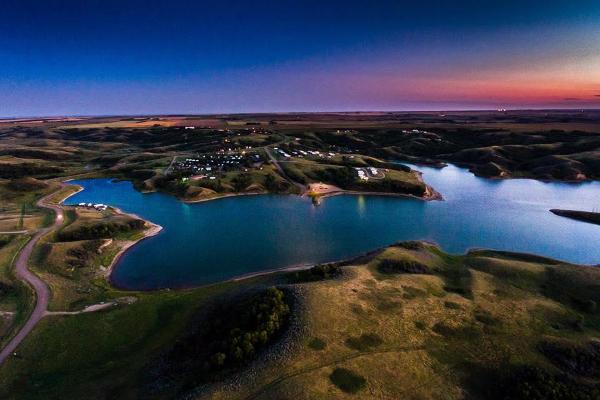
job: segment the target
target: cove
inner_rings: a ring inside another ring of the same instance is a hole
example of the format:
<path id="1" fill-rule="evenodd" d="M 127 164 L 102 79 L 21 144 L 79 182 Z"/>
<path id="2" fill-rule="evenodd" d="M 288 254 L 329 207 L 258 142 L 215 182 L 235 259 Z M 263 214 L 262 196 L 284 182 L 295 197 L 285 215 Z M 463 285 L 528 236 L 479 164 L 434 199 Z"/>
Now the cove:
<path id="1" fill-rule="evenodd" d="M 310 199 L 296 196 L 268 195 L 231 197 L 197 204 L 186 204 L 171 196 L 159 193 L 143 194 L 135 190 L 130 182 L 107 179 L 93 179 L 72 181 L 85 189 L 66 200 L 66 205 L 84 202 L 103 203 L 115 206 L 163 226 L 163 231 L 128 250 L 115 266 L 111 279 L 116 286 L 129 289 L 152 289 L 196 286 L 224 280 L 244 274 L 296 265 L 316 263 L 344 259 L 399 241 L 424 239 L 438 243 L 446 251 L 459 254 L 476 247 L 533 253 L 577 263 L 600 264 L 600 226 L 580 222 L 557 216 L 549 212 L 550 207 L 591 211 L 600 209 L 600 182 L 575 184 L 561 183 L 546 183 L 527 179 L 493 180 L 478 178 L 466 170 L 451 165 L 442 169 L 412 166 L 423 172 L 424 179 L 444 196 L 445 201 L 424 202 L 419 200 L 379 196 L 345 195 L 325 199 L 320 206 L 313 206 Z"/>

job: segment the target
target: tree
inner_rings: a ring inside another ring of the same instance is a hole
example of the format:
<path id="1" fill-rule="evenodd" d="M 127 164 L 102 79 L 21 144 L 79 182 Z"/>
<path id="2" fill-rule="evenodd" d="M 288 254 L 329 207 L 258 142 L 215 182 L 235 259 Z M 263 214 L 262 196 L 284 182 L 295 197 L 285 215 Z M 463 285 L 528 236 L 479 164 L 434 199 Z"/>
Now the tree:
<path id="1" fill-rule="evenodd" d="M 247 188 L 250 184 L 251 184 L 252 180 L 249 174 L 243 173 L 242 173 L 233 178 L 232 182 L 233 184 L 234 189 L 236 192 L 240 192 Z"/>

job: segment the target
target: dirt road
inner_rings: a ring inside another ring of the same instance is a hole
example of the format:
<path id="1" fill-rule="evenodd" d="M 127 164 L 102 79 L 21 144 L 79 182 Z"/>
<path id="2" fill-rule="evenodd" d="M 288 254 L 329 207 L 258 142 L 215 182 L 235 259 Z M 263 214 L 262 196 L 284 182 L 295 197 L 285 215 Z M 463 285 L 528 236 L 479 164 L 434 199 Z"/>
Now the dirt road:
<path id="1" fill-rule="evenodd" d="M 22 249 L 15 262 L 15 273 L 18 279 L 24 280 L 34 289 L 36 296 L 36 302 L 35 307 L 29 318 L 25 324 L 0 353 L 0 364 L 15 351 L 18 346 L 23 340 L 32 330 L 46 312 L 50 297 L 50 292 L 46 284 L 38 277 L 28 269 L 28 263 L 34 247 L 40 238 L 60 226 L 63 221 L 63 211 L 59 206 L 46 204 L 46 200 L 57 193 L 54 192 L 49 195 L 44 197 L 37 202 L 37 206 L 53 210 L 55 214 L 54 222 L 51 226 L 38 230 L 29 242 Z M 61 184 L 61 189 L 64 185 L 65 184 Z"/>

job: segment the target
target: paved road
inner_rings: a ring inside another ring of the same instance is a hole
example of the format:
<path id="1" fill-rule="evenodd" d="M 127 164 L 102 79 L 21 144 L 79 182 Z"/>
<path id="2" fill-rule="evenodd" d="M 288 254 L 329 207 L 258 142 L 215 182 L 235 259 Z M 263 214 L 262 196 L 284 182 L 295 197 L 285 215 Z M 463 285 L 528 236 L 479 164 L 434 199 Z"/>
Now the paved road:
<path id="1" fill-rule="evenodd" d="M 17 278 L 26 281 L 34 290 L 36 294 L 36 302 L 35 307 L 29 318 L 25 324 L 0 353 L 0 364 L 2 364 L 15 350 L 22 341 L 32 330 L 46 312 L 50 297 L 50 291 L 46 284 L 38 277 L 28 269 L 28 262 L 34 247 L 41 237 L 60 226 L 63 221 L 63 210 L 58 206 L 46 204 L 46 200 L 56 193 L 55 192 L 37 201 L 37 206 L 50 209 L 55 212 L 55 219 L 53 225 L 38 230 L 32 238 L 23 248 L 19 254 L 15 262 L 15 271 Z M 61 189 L 64 185 L 65 184 L 61 184 Z"/>
<path id="2" fill-rule="evenodd" d="M 174 155 L 169 165 L 166 169 L 164 173 L 164 175 L 169 175 L 172 169 L 173 165 L 175 162 L 178 156 L 176 155 L 175 157 Z"/>

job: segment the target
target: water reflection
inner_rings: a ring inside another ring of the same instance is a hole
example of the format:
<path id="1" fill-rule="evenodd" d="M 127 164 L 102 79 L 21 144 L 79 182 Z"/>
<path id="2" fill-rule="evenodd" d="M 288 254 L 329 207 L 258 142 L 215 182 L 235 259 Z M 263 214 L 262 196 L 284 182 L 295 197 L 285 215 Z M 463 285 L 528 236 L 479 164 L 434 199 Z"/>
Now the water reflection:
<path id="1" fill-rule="evenodd" d="M 132 248 L 120 261 L 112 279 L 119 285 L 130 288 L 152 288 L 186 286 L 212 282 L 251 272 L 299 264 L 323 262 L 355 256 L 370 250 L 401 240 L 425 239 L 437 242 L 447 251 L 461 253 L 472 247 L 483 247 L 536 253 L 575 262 L 593 264 L 600 263 L 600 227 L 559 217 L 547 211 L 551 208 L 591 210 L 599 206 L 600 184 L 596 182 L 578 185 L 520 180 L 495 181 L 477 178 L 467 171 L 453 166 L 441 169 L 419 167 L 425 180 L 444 195 L 445 201 L 425 202 L 417 200 L 375 196 L 338 196 L 325 199 L 321 206 L 315 207 L 308 198 L 293 196 L 247 196 L 187 205 L 163 193 L 143 194 L 136 191 L 129 182 L 115 182 L 105 179 L 77 181 L 86 189 L 69 199 L 70 204 L 81 202 L 98 202 L 110 204 L 148 219 L 167 228 L 161 235 L 147 240 Z"/>

